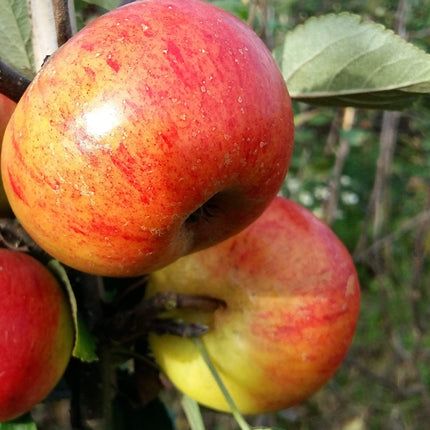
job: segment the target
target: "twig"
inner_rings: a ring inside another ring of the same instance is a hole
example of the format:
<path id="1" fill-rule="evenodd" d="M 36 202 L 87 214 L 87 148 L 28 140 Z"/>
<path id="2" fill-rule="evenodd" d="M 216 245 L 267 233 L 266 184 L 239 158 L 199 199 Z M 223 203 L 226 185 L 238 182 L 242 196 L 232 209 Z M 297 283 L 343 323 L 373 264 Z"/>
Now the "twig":
<path id="1" fill-rule="evenodd" d="M 136 310 L 139 315 L 154 316 L 162 312 L 171 311 L 175 309 L 181 309 L 185 308 L 192 309 L 196 309 L 208 311 L 213 311 L 222 306 L 225 306 L 225 301 L 211 297 L 168 292 L 159 292 L 150 298 L 141 302 L 139 306 Z"/>
<path id="2" fill-rule="evenodd" d="M 43 64 L 47 56 L 51 55 L 58 47 L 56 29 L 52 4 L 51 2 L 44 0 L 29 0 L 29 9 L 31 14 L 32 32 L 32 40 L 36 71 L 39 71 Z"/>
<path id="3" fill-rule="evenodd" d="M 329 185 L 330 194 L 324 205 L 324 221 L 329 225 L 331 225 L 335 219 L 338 206 L 340 183 L 343 169 L 350 150 L 350 143 L 346 138 L 341 136 L 339 139 L 339 145 L 337 151 L 335 164 L 333 168 L 332 176 Z M 355 119 L 355 108 L 345 108 L 343 113 L 342 124 L 342 130 L 347 131 L 351 130 Z"/>
<path id="4" fill-rule="evenodd" d="M 36 244 L 16 219 L 2 218 L 0 220 L 0 246 L 6 247 L 6 248 L 18 251 L 30 253 L 34 257 L 44 263 L 46 263 L 52 259 L 52 257 Z"/>
<path id="5" fill-rule="evenodd" d="M 208 332 L 209 328 L 208 326 L 202 324 L 190 323 L 186 323 L 178 320 L 170 319 L 160 319 L 152 320 L 149 326 L 149 331 L 159 334 L 169 334 L 181 337 L 199 337 L 203 335 Z"/>
<path id="6" fill-rule="evenodd" d="M 409 231 L 413 230 L 430 221 L 430 208 L 421 213 L 401 223 L 398 228 L 394 231 L 379 239 L 373 242 L 369 247 L 354 254 L 354 260 L 357 262 L 362 262 L 366 260 L 369 256 L 375 253 L 380 251 L 380 249 L 386 246 L 391 244 Z"/>
<path id="7" fill-rule="evenodd" d="M 69 7 L 74 2 L 69 2 L 69 0 L 52 0 L 53 11 L 56 30 L 57 38 L 57 42 L 58 46 L 62 45 L 73 36 L 74 28 L 72 24 L 71 15 Z"/>
<path id="8" fill-rule="evenodd" d="M 21 98 L 26 89 L 29 85 L 31 81 L 27 78 L 23 76 L 6 64 L 0 59 L 0 93 L 3 94 L 12 100 L 18 102 Z"/>
<path id="9" fill-rule="evenodd" d="M 159 318 L 160 314 L 179 309 L 197 309 L 212 312 L 226 304 L 223 301 L 212 297 L 188 295 L 170 292 L 160 292 L 147 299 L 142 300 L 139 305 L 131 309 L 120 312 L 115 312 L 107 326 L 102 327 L 108 340 L 109 338 L 113 344 L 126 343 L 135 340 L 151 331 L 162 333 L 168 333 L 183 336 L 199 336 L 207 331 L 207 327 L 200 324 L 191 324 L 167 318 Z"/>
<path id="10" fill-rule="evenodd" d="M 361 255 L 367 246 L 368 236 L 368 232 L 372 224 L 373 227 L 372 237 L 374 242 L 380 239 L 384 233 L 383 229 L 386 225 L 389 217 L 388 212 L 390 201 L 390 195 L 388 186 L 397 134 L 398 125 L 400 118 L 400 113 L 396 112 L 384 112 L 381 132 L 380 145 L 380 151 L 377 163 L 377 169 L 373 187 L 365 218 L 358 243 L 354 252 L 354 256 Z M 381 260 L 381 254 L 374 255 L 373 264 L 379 266 L 374 269 L 382 273 Z"/>

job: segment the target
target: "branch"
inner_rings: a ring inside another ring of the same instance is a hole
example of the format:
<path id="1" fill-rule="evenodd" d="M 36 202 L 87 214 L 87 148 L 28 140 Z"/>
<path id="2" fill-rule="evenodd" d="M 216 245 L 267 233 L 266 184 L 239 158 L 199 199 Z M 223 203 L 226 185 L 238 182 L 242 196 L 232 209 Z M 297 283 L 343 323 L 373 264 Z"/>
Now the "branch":
<path id="1" fill-rule="evenodd" d="M 31 81 L 27 78 L 21 75 L 5 63 L 0 59 L 0 93 L 3 94 L 15 102 L 19 101 Z"/>
<path id="2" fill-rule="evenodd" d="M 424 224 L 430 222 L 430 209 L 426 209 L 426 210 L 419 214 L 401 223 L 397 229 L 391 233 L 379 239 L 374 242 L 366 249 L 362 250 L 358 253 L 354 254 L 354 261 L 359 262 L 364 262 L 370 257 L 376 253 L 380 252 L 381 248 L 392 244 L 396 240 L 400 238 L 405 234 L 414 229 L 419 228 Z"/>
<path id="3" fill-rule="evenodd" d="M 0 218 L 0 246 L 9 249 L 17 251 L 30 253 L 35 258 L 45 264 L 53 258 L 36 244 L 16 219 Z"/>
<path id="4" fill-rule="evenodd" d="M 73 12 L 70 10 L 73 5 L 73 2 L 69 2 L 69 0 L 52 0 L 53 11 L 56 30 L 57 36 L 57 42 L 58 46 L 62 45 L 73 36 L 75 30 L 72 23 L 73 23 L 71 16 Z"/>
<path id="5" fill-rule="evenodd" d="M 340 182 L 345 163 L 350 151 L 350 142 L 344 137 L 339 137 L 338 147 L 336 153 L 336 158 L 332 173 L 332 177 L 329 183 L 329 187 L 330 193 L 328 198 L 324 204 L 324 220 L 329 226 L 334 222 L 338 208 L 340 186 Z M 342 131 L 350 131 L 353 125 L 355 118 L 355 108 L 345 108 L 343 112 L 342 125 Z"/>
<path id="6" fill-rule="evenodd" d="M 43 64 L 47 56 L 51 55 L 58 48 L 57 41 L 56 27 L 55 25 L 53 7 L 50 1 L 43 0 L 29 0 L 32 28 L 32 40 L 36 71 L 39 71 Z"/>
<path id="7" fill-rule="evenodd" d="M 354 257 L 362 254 L 367 247 L 368 233 L 373 227 L 372 238 L 374 242 L 379 241 L 383 236 L 389 222 L 390 196 L 389 180 L 391 173 L 393 156 L 397 140 L 397 132 L 401 113 L 397 112 L 384 111 L 380 136 L 380 150 L 377 162 L 377 167 L 375 179 L 363 225 L 361 230 L 361 234 L 354 252 Z M 382 258 L 383 256 L 381 251 L 373 256 L 372 262 L 376 270 L 379 274 L 384 271 L 384 265 L 388 262 Z"/>

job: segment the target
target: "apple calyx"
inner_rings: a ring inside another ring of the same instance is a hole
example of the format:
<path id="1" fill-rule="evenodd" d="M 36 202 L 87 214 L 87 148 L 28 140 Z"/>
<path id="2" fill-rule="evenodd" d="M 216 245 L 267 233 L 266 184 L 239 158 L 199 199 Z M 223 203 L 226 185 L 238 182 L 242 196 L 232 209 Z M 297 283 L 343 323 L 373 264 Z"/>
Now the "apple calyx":
<path id="1" fill-rule="evenodd" d="M 185 222 L 191 224 L 193 224 L 197 222 L 204 221 L 208 222 L 210 218 L 216 217 L 216 213 L 219 208 L 213 201 L 213 197 L 205 203 L 196 210 L 189 215 Z"/>

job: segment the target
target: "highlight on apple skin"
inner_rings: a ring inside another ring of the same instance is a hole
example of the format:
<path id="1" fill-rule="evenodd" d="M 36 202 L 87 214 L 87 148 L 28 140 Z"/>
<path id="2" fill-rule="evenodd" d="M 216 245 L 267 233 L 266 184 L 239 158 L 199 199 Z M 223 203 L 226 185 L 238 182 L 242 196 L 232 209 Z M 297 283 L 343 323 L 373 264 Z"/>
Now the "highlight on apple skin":
<path id="1" fill-rule="evenodd" d="M 147 297 L 161 291 L 174 291 L 186 294 L 209 296 L 223 300 L 227 304 L 211 313 L 202 311 L 178 310 L 164 316 L 209 325 L 209 331 L 202 339 L 214 364 L 240 411 L 246 415 L 281 410 L 307 399 L 331 378 L 342 362 L 353 338 L 359 313 L 360 291 L 356 270 L 347 250 L 334 233 L 308 210 L 282 197 L 276 197 L 260 218 L 239 234 L 213 247 L 184 257 L 150 276 Z M 151 348 L 157 362 L 176 387 L 205 406 L 223 411 L 230 409 L 192 340 L 171 335 L 160 335 L 152 333 L 149 338 Z"/>
<path id="2" fill-rule="evenodd" d="M 242 230 L 261 214 L 279 190 L 289 165 L 293 142 L 293 116 L 290 98 L 282 76 L 269 50 L 248 26 L 226 11 L 199 0 L 147 0 L 132 3 L 109 12 L 90 23 L 53 54 L 30 85 L 20 101 L 8 126 L 3 144 L 1 169 L 6 191 L 15 215 L 32 238 L 47 252 L 65 264 L 87 273 L 112 276 L 137 276 L 162 267 L 183 255 L 212 245 Z"/>
<path id="3" fill-rule="evenodd" d="M 0 422 L 9 421 L 27 412 L 48 395 L 61 378 L 71 357 L 74 340 L 74 328 L 69 301 L 54 276 L 39 262 L 29 255 L 15 251 L 0 249 L 0 400 Z"/>

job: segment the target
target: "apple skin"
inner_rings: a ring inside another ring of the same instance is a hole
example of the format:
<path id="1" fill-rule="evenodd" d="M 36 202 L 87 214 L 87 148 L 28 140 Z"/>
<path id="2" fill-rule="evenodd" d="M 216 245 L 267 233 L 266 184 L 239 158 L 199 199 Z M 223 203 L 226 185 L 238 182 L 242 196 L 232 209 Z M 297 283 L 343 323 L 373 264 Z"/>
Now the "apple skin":
<path id="1" fill-rule="evenodd" d="M 16 106 L 16 103 L 4 95 L 0 93 L 0 148 L 2 142 L 6 127 L 9 121 Z M 12 215 L 12 212 L 5 193 L 2 183 L 0 183 L 0 217 L 4 217 Z"/>
<path id="2" fill-rule="evenodd" d="M 88 273 L 112 276 L 137 276 L 162 267 L 184 255 L 212 245 L 240 231 L 262 213 L 281 186 L 289 164 L 293 142 L 293 116 L 290 98 L 281 74 L 269 51 L 255 33 L 241 21 L 222 9 L 198 0 L 149 0 L 126 5 L 96 19 L 67 42 L 49 59 L 21 99 L 6 132 L 2 153 L 2 176 L 13 211 L 26 230 L 45 251 L 69 266 Z"/>
<path id="3" fill-rule="evenodd" d="M 0 249 L 0 397 L 0 422 L 8 421 L 28 411 L 47 396 L 61 378 L 70 359 L 74 340 L 74 330 L 69 302 L 53 275 L 39 262 L 29 255 L 5 249 Z"/>
<path id="4" fill-rule="evenodd" d="M 4 95 L 0 93 L 0 143 L 2 141 L 6 127 L 13 112 L 16 106 L 16 103 Z"/>
<path id="5" fill-rule="evenodd" d="M 186 294 L 216 297 L 227 304 L 211 313 L 200 310 L 177 310 L 164 315 L 190 322 L 207 324 L 210 329 L 202 338 L 212 360 L 240 411 L 247 414 L 253 414 L 281 410 L 300 402 L 309 397 L 328 381 L 339 367 L 352 341 L 359 313 L 360 289 L 355 267 L 347 250 L 331 230 L 306 209 L 282 197 L 276 197 L 260 218 L 239 234 L 215 246 L 187 256 L 150 275 L 147 298 L 160 291 L 173 291 Z M 161 335 L 150 333 L 149 342 L 157 362 L 177 388 L 202 404 L 218 410 L 229 411 L 228 406 L 201 356 L 191 340 L 171 335 Z"/>

